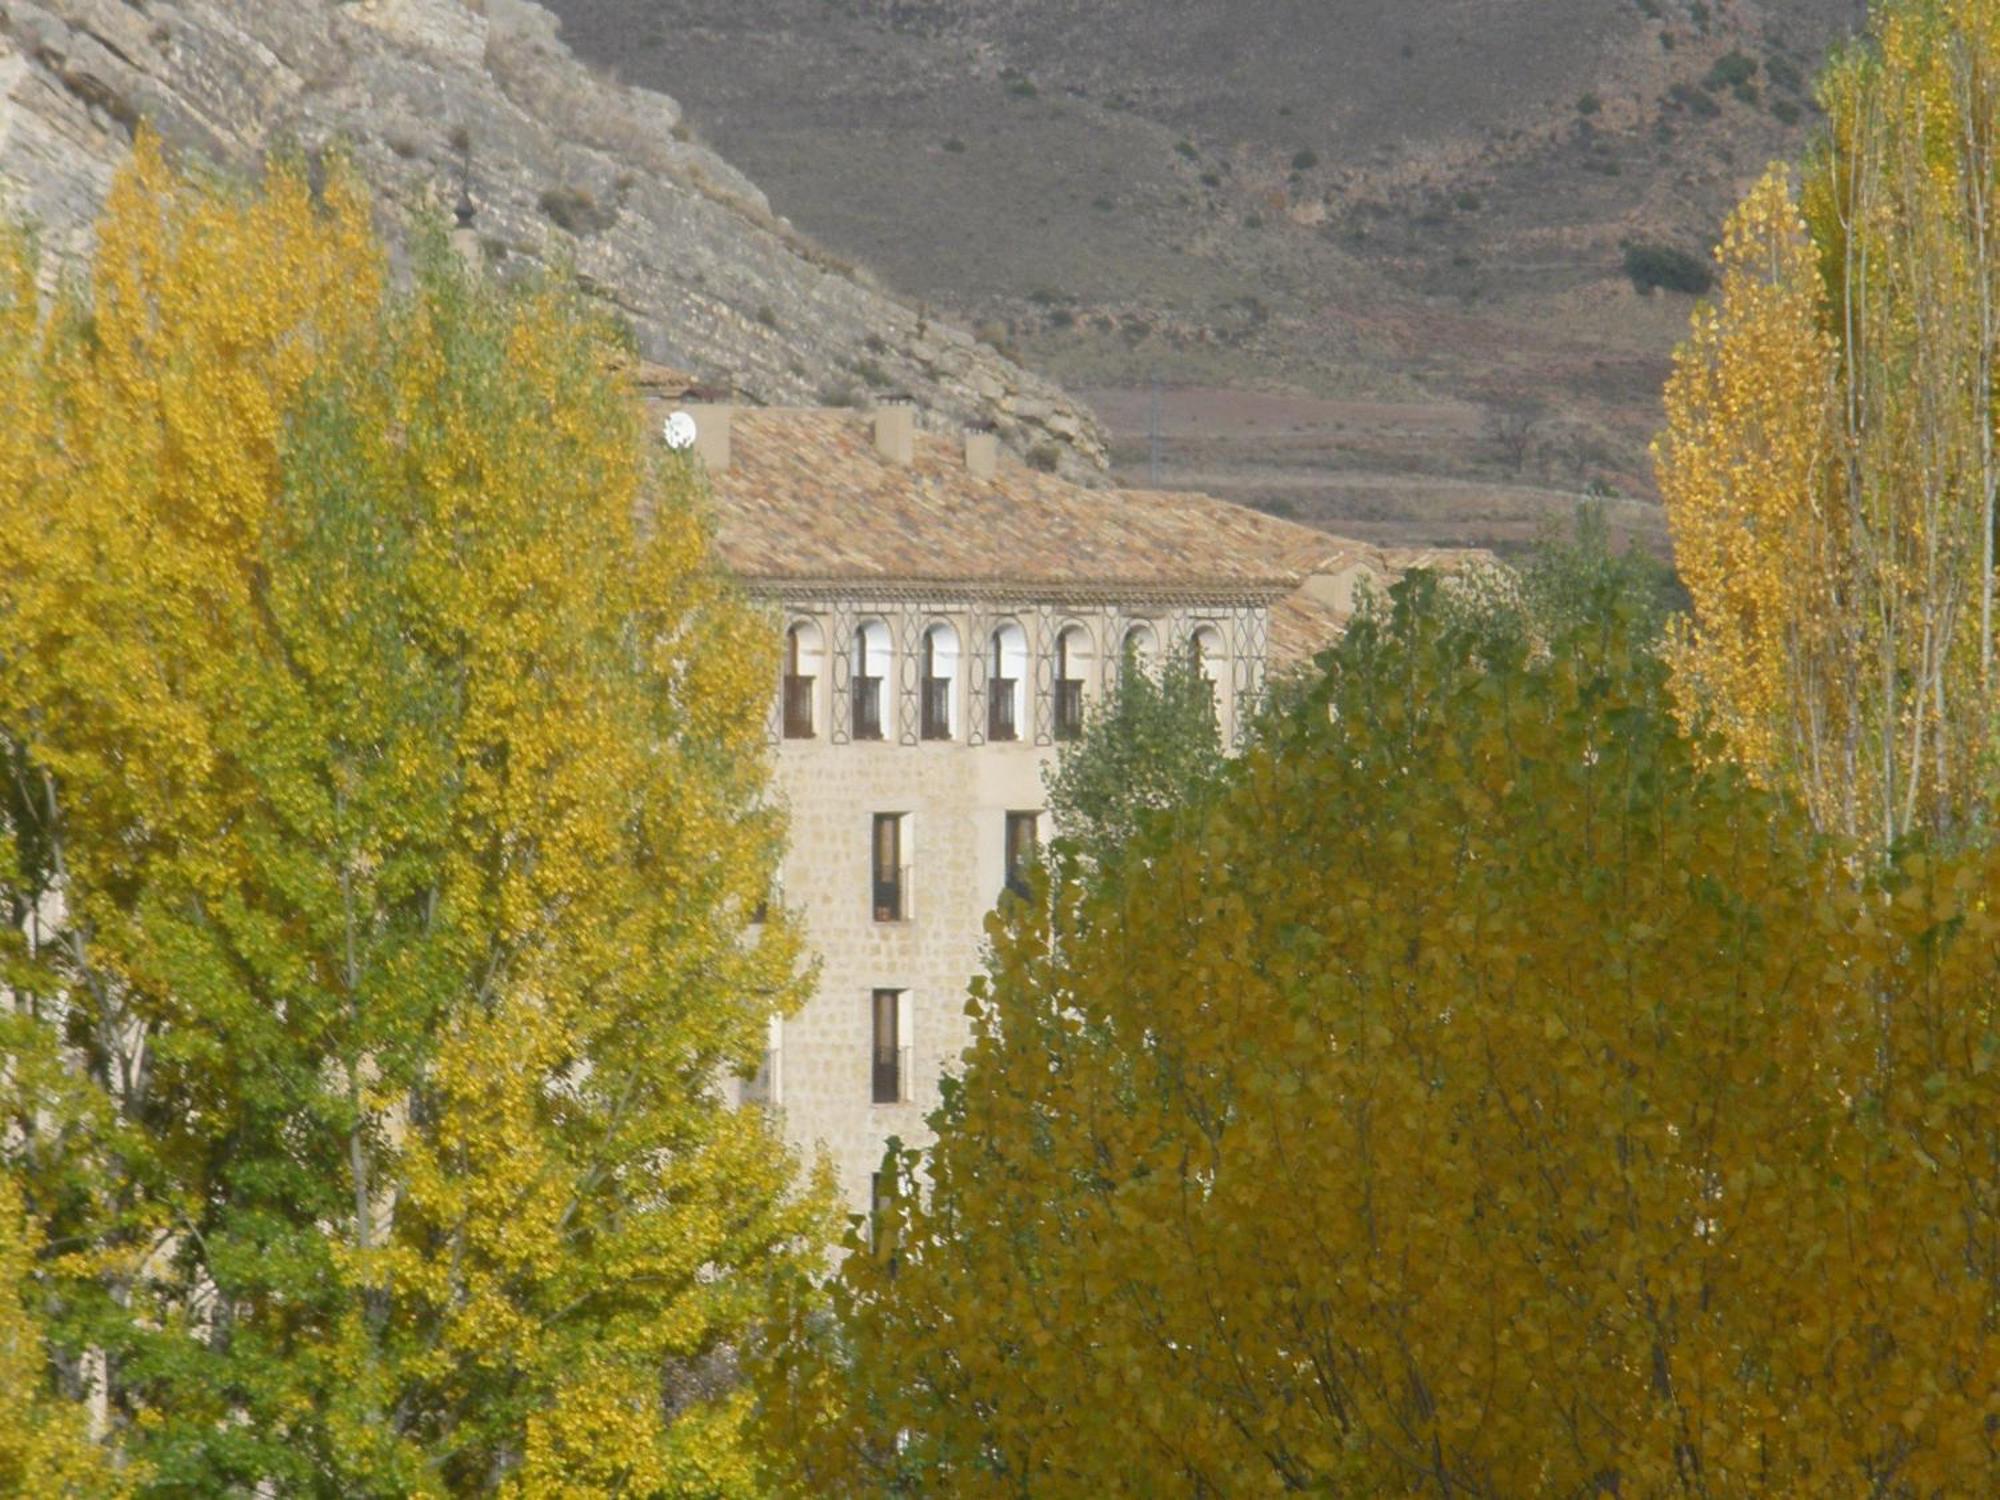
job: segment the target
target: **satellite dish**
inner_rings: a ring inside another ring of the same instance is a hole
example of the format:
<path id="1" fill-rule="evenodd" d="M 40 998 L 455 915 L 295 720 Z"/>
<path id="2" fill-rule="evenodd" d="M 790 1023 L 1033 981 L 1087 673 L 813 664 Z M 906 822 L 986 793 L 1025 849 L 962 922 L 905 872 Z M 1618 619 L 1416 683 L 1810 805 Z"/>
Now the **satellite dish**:
<path id="1" fill-rule="evenodd" d="M 697 426 L 693 417 L 685 410 L 675 410 L 665 421 L 663 431 L 664 442 L 668 448 L 676 452 L 685 452 L 694 446 L 697 436 Z"/>

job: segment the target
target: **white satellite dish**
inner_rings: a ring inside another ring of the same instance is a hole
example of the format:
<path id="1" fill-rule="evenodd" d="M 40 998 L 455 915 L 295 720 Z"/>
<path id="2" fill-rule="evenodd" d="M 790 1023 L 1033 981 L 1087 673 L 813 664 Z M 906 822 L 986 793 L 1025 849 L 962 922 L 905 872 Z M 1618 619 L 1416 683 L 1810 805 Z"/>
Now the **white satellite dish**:
<path id="1" fill-rule="evenodd" d="M 663 431 L 664 442 L 668 448 L 676 452 L 685 452 L 693 447 L 697 439 L 698 431 L 694 418 L 685 410 L 675 410 L 665 421 Z"/>

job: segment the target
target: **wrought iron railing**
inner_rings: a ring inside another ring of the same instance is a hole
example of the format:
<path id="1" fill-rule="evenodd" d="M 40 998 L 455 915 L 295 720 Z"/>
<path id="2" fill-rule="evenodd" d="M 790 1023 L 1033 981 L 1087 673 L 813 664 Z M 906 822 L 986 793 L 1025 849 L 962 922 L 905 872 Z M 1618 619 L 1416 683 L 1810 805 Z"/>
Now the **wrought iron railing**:
<path id="1" fill-rule="evenodd" d="M 1018 738 L 1019 729 L 1016 711 L 1016 678 L 995 677 L 988 680 L 988 739 L 995 741 L 1012 741 Z"/>
<path id="2" fill-rule="evenodd" d="M 857 674 L 852 680 L 851 692 L 852 708 L 852 735 L 855 740 L 879 740 L 883 738 L 882 723 L 882 677 Z"/>
<path id="3" fill-rule="evenodd" d="M 1058 741 L 1072 741 L 1081 737 L 1084 719 L 1082 681 L 1058 680 L 1055 684 L 1054 713 L 1054 735 Z"/>
<path id="4" fill-rule="evenodd" d="M 948 740 L 952 738 L 951 715 L 953 682 L 950 678 L 924 678 L 922 685 L 921 710 L 921 737 L 926 740 Z"/>
<path id="5" fill-rule="evenodd" d="M 784 736 L 793 739 L 809 739 L 815 736 L 815 718 L 814 707 L 816 680 L 814 676 L 788 674 L 784 680 Z"/>

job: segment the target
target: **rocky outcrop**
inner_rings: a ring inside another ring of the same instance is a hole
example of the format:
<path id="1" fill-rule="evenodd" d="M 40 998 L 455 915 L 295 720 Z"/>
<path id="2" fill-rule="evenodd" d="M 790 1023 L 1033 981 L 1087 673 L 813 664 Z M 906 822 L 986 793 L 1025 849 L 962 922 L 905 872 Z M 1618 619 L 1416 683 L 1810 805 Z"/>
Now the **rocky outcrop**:
<path id="1" fill-rule="evenodd" d="M 554 16 L 529 0 L 0 0 L 0 189 L 7 210 L 36 222 L 53 274 L 88 254 L 91 220 L 139 120 L 150 121 L 170 142 L 232 168 L 251 169 L 269 150 L 345 142 L 380 192 L 392 235 L 419 213 L 447 213 L 467 192 L 480 245 L 497 273 L 561 264 L 630 322 L 643 354 L 770 404 L 866 402 L 883 390 L 906 392 L 938 427 L 991 422 L 1013 448 L 1083 478 L 1102 469 L 1105 445 L 1095 420 L 1058 390 L 956 327 L 932 319 L 820 249 L 778 217 L 753 183 L 690 135 L 672 98 L 619 84 L 587 69 L 562 46 Z"/>

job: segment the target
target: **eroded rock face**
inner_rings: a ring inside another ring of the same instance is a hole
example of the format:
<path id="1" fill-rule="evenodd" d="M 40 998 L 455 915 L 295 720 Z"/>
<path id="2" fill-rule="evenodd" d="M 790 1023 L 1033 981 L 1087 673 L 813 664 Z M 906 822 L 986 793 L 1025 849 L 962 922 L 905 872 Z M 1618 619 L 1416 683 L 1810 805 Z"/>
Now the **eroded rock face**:
<path id="1" fill-rule="evenodd" d="M 37 224 L 53 276 L 83 261 L 97 207 L 142 118 L 178 146 L 242 169 L 273 149 L 346 143 L 383 197 L 385 226 L 396 236 L 416 212 L 446 213 L 468 186 L 485 257 L 500 275 L 534 264 L 564 264 L 631 323 L 645 356 L 736 387 L 746 399 L 772 404 L 868 401 L 877 389 L 908 392 L 937 428 L 991 421 L 1017 452 L 1059 453 L 1063 470 L 1083 478 L 1102 469 L 1106 450 L 1096 421 L 1061 392 L 959 329 L 930 318 L 819 249 L 777 217 L 753 183 L 686 133 L 674 100 L 594 75 L 563 48 L 554 16 L 529 0 L 0 0 L 0 190 L 6 209 Z M 911 232 L 925 232 L 915 204 Z"/>

